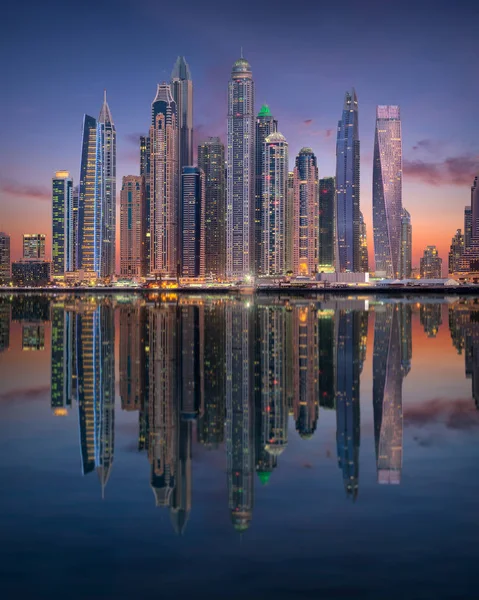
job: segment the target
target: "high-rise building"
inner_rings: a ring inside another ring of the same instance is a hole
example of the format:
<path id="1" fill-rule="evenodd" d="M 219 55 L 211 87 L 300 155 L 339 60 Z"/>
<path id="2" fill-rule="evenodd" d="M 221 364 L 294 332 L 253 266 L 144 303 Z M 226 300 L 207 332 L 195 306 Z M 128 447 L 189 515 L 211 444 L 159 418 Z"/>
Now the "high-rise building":
<path id="1" fill-rule="evenodd" d="M 46 234 L 36 234 L 23 234 L 23 259 L 44 260 L 45 258 L 45 246 Z"/>
<path id="2" fill-rule="evenodd" d="M 381 277 L 398 278 L 400 274 L 402 197 L 402 142 L 400 112 L 399 106 L 378 106 L 376 114 L 376 124 L 374 150 L 373 177 L 373 220 L 376 276 Z"/>
<path id="3" fill-rule="evenodd" d="M 178 136 L 178 172 L 180 177 L 184 167 L 193 165 L 193 84 L 190 69 L 188 64 L 183 56 L 178 56 L 172 71 L 171 78 L 171 92 L 177 108 Z"/>
<path id="4" fill-rule="evenodd" d="M 79 269 L 78 262 L 78 245 L 79 241 L 78 222 L 79 200 L 79 187 L 78 185 L 73 188 L 72 199 L 72 221 L 73 235 L 71 269 L 74 271 Z"/>
<path id="5" fill-rule="evenodd" d="M 293 273 L 294 239 L 293 231 L 294 215 L 294 172 L 289 172 L 287 182 L 287 195 L 286 200 L 285 223 L 285 267 L 287 273 Z"/>
<path id="6" fill-rule="evenodd" d="M 67 272 L 76 270 L 75 259 L 76 252 L 75 243 L 77 235 L 74 224 L 73 181 L 68 171 L 57 171 L 52 180 L 52 275 L 54 278 L 61 277 Z M 45 258 L 45 256 L 41 257 L 36 258 Z"/>
<path id="7" fill-rule="evenodd" d="M 261 274 L 268 276 L 283 275 L 285 271 L 285 217 L 287 197 L 288 165 L 288 144 L 285 138 L 280 132 L 276 131 L 265 138 L 262 151 L 262 164 L 263 180 L 261 188 L 262 198 L 260 220 L 261 231 L 260 258 L 259 270 Z"/>
<path id="8" fill-rule="evenodd" d="M 115 271 L 116 199 L 116 131 L 106 99 L 106 92 L 98 120 L 88 115 L 84 116 L 78 211 L 78 230 L 79 234 L 77 266 L 86 272 L 104 278 L 111 277 Z"/>
<path id="9" fill-rule="evenodd" d="M 144 177 L 140 176 L 129 175 L 123 177 L 120 198 L 120 276 L 130 278 L 139 278 L 146 275 L 145 234 L 146 215 Z"/>
<path id="10" fill-rule="evenodd" d="M 369 272 L 368 244 L 367 243 L 367 231 L 366 224 L 362 212 L 360 212 L 360 271 L 365 273 Z"/>
<path id="11" fill-rule="evenodd" d="M 325 271 L 334 270 L 335 258 L 335 213 L 336 183 L 333 177 L 319 179 L 319 271 Z"/>
<path id="12" fill-rule="evenodd" d="M 10 330 L 11 310 L 10 301 L 4 296 L 0 298 L 0 353 L 8 349 L 10 340 Z"/>
<path id="13" fill-rule="evenodd" d="M 152 124 L 150 131 L 150 272 L 157 275 L 176 277 L 178 273 L 179 210 L 178 193 L 179 184 L 178 177 L 178 130 L 177 107 L 168 84 L 158 84 L 156 96 L 152 104 Z"/>
<path id="14" fill-rule="evenodd" d="M 204 277 L 205 273 L 205 184 L 203 171 L 199 167 L 185 166 L 182 172 L 181 199 L 181 220 L 182 227 L 180 245 L 181 272 L 183 277 Z"/>
<path id="15" fill-rule="evenodd" d="M 142 410 L 144 405 L 145 397 L 148 393 L 147 380 L 147 370 L 148 366 L 147 355 L 149 341 L 146 334 L 147 310 L 141 300 L 133 304 L 129 302 L 124 305 L 120 306 L 120 321 L 119 386 L 122 409 L 127 411 Z"/>
<path id="16" fill-rule="evenodd" d="M 37 324 L 23 324 L 22 327 L 22 351 L 43 351 L 45 348 L 45 326 Z"/>
<path id="17" fill-rule="evenodd" d="M 412 267 L 412 229 L 410 213 L 403 207 L 401 218 L 401 240 L 400 263 L 400 279 L 407 279 L 411 277 Z"/>
<path id="18" fill-rule="evenodd" d="M 451 241 L 450 249 L 448 259 L 448 273 L 453 274 L 459 270 L 459 262 L 461 258 L 464 253 L 465 246 L 464 239 L 461 229 L 457 229 L 456 233 L 453 237 Z"/>
<path id="19" fill-rule="evenodd" d="M 51 263 L 47 261 L 27 259 L 29 260 L 23 260 L 12 262 L 12 281 L 15 286 L 24 287 L 39 287 L 46 286 L 49 284 L 51 276 Z"/>
<path id="20" fill-rule="evenodd" d="M 100 144 L 102 168 L 102 209 L 101 268 L 100 275 L 104 278 L 112 277 L 116 270 L 116 130 L 107 101 L 105 89 L 103 103 L 98 120 L 98 132 Z"/>
<path id="21" fill-rule="evenodd" d="M 358 272 L 360 268 L 360 148 L 358 118 L 358 101 L 354 87 L 350 92 L 346 92 L 343 107 L 342 117 L 338 124 L 336 155 L 336 249 L 336 266 L 338 271 L 345 272 Z"/>
<path id="22" fill-rule="evenodd" d="M 336 308 L 323 309 L 318 311 L 318 343 L 319 405 L 326 409 L 335 409 L 336 403 L 336 328 L 335 320 Z"/>
<path id="23" fill-rule="evenodd" d="M 255 273 L 261 272 L 262 254 L 261 248 L 262 242 L 262 231 L 261 222 L 263 211 L 263 199 L 264 201 L 263 188 L 264 177 L 263 158 L 264 144 L 267 137 L 278 130 L 278 123 L 271 113 L 269 106 L 265 104 L 261 108 L 256 118 L 255 139 Z"/>
<path id="24" fill-rule="evenodd" d="M 438 251 L 435 245 L 431 246 L 427 246 L 424 250 L 423 256 L 420 260 L 420 272 L 421 278 L 442 278 L 442 259 L 438 255 Z"/>
<path id="25" fill-rule="evenodd" d="M 255 249 L 254 239 L 255 197 L 255 125 L 254 102 L 254 85 L 250 64 L 242 57 L 234 63 L 228 87 L 227 169 L 226 243 L 226 277 L 241 279 L 252 274 L 254 269 Z"/>
<path id="26" fill-rule="evenodd" d="M 472 222 L 472 239 L 479 241 L 479 185 L 478 176 L 476 176 L 473 183 L 471 187 L 471 200 Z"/>
<path id="27" fill-rule="evenodd" d="M 464 237 L 465 249 L 469 249 L 471 245 L 472 235 L 472 210 L 471 206 L 465 206 L 464 213 Z"/>
<path id="28" fill-rule="evenodd" d="M 402 367 L 401 339 L 399 321 L 399 305 L 391 304 L 384 304 L 375 308 L 373 367 L 373 403 L 376 457 L 378 484 L 399 484 L 401 480 L 403 436 L 402 393 L 403 372 Z"/>
<path id="29" fill-rule="evenodd" d="M 11 265 L 10 264 L 10 236 L 4 232 L 0 232 L 0 285 L 4 285 L 10 282 Z"/>
<path id="30" fill-rule="evenodd" d="M 205 192 L 205 225 L 204 229 L 205 243 L 205 275 L 217 278 L 223 278 L 225 274 L 225 255 L 226 251 L 225 240 L 226 225 L 225 166 L 225 155 L 224 146 L 219 137 L 210 137 L 198 146 L 198 167 L 204 172 Z"/>
<path id="31" fill-rule="evenodd" d="M 144 178 L 145 196 L 145 214 L 144 233 L 145 237 L 144 241 L 145 247 L 145 258 L 148 272 L 150 269 L 151 260 L 150 251 L 150 243 L 151 237 L 150 218 L 151 212 L 150 208 L 151 188 L 150 167 L 151 163 L 151 141 L 149 136 L 140 136 L 140 175 Z"/>
<path id="32" fill-rule="evenodd" d="M 294 197 L 293 220 L 293 273 L 297 276 L 312 276 L 317 272 L 319 247 L 318 206 L 319 199 L 318 188 L 318 170 L 316 158 L 311 148 L 302 148 L 296 158 L 294 173 Z"/>
<path id="33" fill-rule="evenodd" d="M 429 338 L 434 338 L 438 335 L 439 328 L 442 323 L 442 305 L 439 303 L 424 303 L 420 305 L 420 322 L 424 329 L 424 331 Z"/>

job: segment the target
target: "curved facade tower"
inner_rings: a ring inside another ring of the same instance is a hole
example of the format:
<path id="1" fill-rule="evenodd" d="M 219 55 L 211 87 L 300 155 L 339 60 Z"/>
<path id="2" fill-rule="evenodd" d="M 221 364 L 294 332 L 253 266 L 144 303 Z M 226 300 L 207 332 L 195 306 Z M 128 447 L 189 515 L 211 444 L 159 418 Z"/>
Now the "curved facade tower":
<path id="1" fill-rule="evenodd" d="M 250 65 L 243 57 L 234 62 L 228 89 L 227 167 L 226 250 L 226 276 L 230 278 L 242 278 L 253 273 L 255 253 L 254 234 L 255 184 L 255 126 L 254 103 L 254 84 Z"/>
<path id="2" fill-rule="evenodd" d="M 260 272 L 266 276 L 283 275 L 285 271 L 285 218 L 287 195 L 288 167 L 288 144 L 284 136 L 279 131 L 267 136 L 263 145 L 262 156 L 263 171 L 261 191 L 263 196 L 261 206 L 261 251 Z"/>
<path id="3" fill-rule="evenodd" d="M 343 109 L 342 118 L 338 124 L 336 159 L 336 190 L 337 194 L 336 205 L 336 267 L 339 272 L 360 272 L 360 148 L 358 124 L 358 102 L 354 87 L 351 92 L 346 92 Z"/>
<path id="4" fill-rule="evenodd" d="M 101 141 L 103 174 L 102 181 L 102 211 L 101 264 L 100 274 L 102 278 L 110 277 L 115 274 L 116 260 L 116 130 L 106 98 L 106 90 L 104 93 L 104 100 L 98 120 L 98 128 Z"/>
<path id="5" fill-rule="evenodd" d="M 396 278 L 400 276 L 401 234 L 402 200 L 402 138 L 401 131 L 400 110 L 398 106 L 377 106 L 373 170 L 373 220 L 376 275 L 380 277 Z"/>
<path id="6" fill-rule="evenodd" d="M 177 275 L 178 247 L 178 134 L 177 107 L 168 84 L 164 83 L 158 85 L 156 96 L 152 104 L 152 125 L 150 129 L 150 273 L 173 277 Z"/>
<path id="7" fill-rule="evenodd" d="M 311 148 L 302 148 L 298 154 L 294 171 L 294 195 L 293 218 L 293 275 L 312 276 L 317 270 L 319 253 L 319 214 L 318 205 L 319 201 L 318 174 L 317 160 Z"/>

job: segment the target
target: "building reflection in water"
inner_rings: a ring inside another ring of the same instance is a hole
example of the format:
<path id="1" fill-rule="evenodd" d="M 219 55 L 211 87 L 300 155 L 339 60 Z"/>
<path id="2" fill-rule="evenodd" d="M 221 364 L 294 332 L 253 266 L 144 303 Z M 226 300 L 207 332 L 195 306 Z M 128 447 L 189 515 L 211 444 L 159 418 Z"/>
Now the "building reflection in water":
<path id="1" fill-rule="evenodd" d="M 319 435 L 320 411 L 336 411 L 336 443 L 338 464 L 347 498 L 357 499 L 359 490 L 360 423 L 360 381 L 366 358 L 370 306 L 373 314 L 374 346 L 372 361 L 374 432 L 378 483 L 397 484 L 401 481 L 403 445 L 402 386 L 412 364 L 412 319 L 430 335 L 436 335 L 445 313 L 445 301 L 377 300 L 259 296 L 254 298 L 166 296 L 131 297 L 47 296 L 0 297 L 0 353 L 11 346 L 10 321 L 22 324 L 22 346 L 44 347 L 40 331 L 51 321 L 51 410 L 58 417 L 78 412 L 82 471 L 86 474 L 97 470 L 103 495 L 112 469 L 114 450 L 115 317 L 119 333 L 119 386 L 122 410 L 138 413 L 138 449 L 150 463 L 150 482 L 156 505 L 169 511 L 174 530 L 180 535 L 185 531 L 192 507 L 193 439 L 206 450 L 226 453 L 228 506 L 234 529 L 241 533 L 251 526 L 255 481 L 264 485 L 272 480 L 288 447 L 288 431 L 305 439 Z M 479 409 L 479 300 L 473 299 L 449 301 L 449 327 L 454 347 L 465 356 L 465 374 L 472 379 L 472 396 Z"/>
<path id="2" fill-rule="evenodd" d="M 399 484 L 401 480 L 403 440 L 402 391 L 403 378 L 406 372 L 402 365 L 410 365 L 410 358 L 401 354 L 409 348 L 401 343 L 404 336 L 411 337 L 411 330 L 402 332 L 405 327 L 410 327 L 410 319 L 408 320 L 406 306 L 398 303 L 388 303 L 375 306 L 374 346 L 373 363 L 373 400 L 375 440 L 378 482 L 382 484 Z"/>

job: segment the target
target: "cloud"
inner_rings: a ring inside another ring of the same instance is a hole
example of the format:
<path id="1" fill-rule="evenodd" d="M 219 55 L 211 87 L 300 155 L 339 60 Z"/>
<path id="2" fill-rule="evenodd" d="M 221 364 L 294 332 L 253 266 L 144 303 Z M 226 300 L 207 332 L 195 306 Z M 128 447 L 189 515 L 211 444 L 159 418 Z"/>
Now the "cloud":
<path id="1" fill-rule="evenodd" d="M 443 424 L 447 429 L 462 430 L 469 430 L 479 428 L 479 410 L 477 410 L 472 399 L 458 399 L 454 400 L 444 399 L 432 399 L 417 405 L 407 407 L 404 411 L 403 417 L 405 426 L 425 427 L 432 424 Z"/>
<path id="2" fill-rule="evenodd" d="M 139 141 L 140 137 L 145 135 L 145 133 L 142 133 L 135 132 L 131 133 L 128 133 L 123 136 L 124 140 L 133 145 L 137 147 L 139 147 Z"/>
<path id="3" fill-rule="evenodd" d="M 313 119 L 307 119 L 302 122 L 307 126 L 309 126 L 313 123 Z"/>
<path id="4" fill-rule="evenodd" d="M 459 186 L 468 185 L 472 185 L 474 177 L 479 171 L 479 156 L 467 155 L 450 157 L 441 162 L 425 162 L 421 160 L 403 160 L 403 167 L 404 176 L 433 186 L 448 185 L 455 185 Z"/>
<path id="5" fill-rule="evenodd" d="M 42 399 L 50 390 L 50 386 L 40 386 L 36 387 L 24 388 L 8 391 L 0 394 L 0 402 L 9 402 L 23 400 L 31 400 Z"/>
<path id="6" fill-rule="evenodd" d="M 419 141 L 413 146 L 413 150 L 417 151 L 418 150 L 423 150 L 431 153 L 435 153 L 444 145 L 442 142 L 429 139 L 424 139 Z"/>
<path id="7" fill-rule="evenodd" d="M 3 193 L 18 197 L 28 198 L 43 201 L 51 201 L 51 190 L 45 187 L 33 185 L 28 185 L 17 182 L 13 180 L 4 180 L 0 185 L 0 189 Z"/>

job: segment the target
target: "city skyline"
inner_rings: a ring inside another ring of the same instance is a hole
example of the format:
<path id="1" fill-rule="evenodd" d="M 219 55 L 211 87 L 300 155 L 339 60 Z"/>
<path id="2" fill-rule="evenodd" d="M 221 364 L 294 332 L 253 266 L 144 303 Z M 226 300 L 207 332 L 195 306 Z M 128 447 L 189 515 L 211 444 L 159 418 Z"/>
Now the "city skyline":
<path id="1" fill-rule="evenodd" d="M 97 98 L 106 87 L 118 131 L 118 181 L 125 175 L 137 173 L 136 143 L 129 141 L 133 133 L 146 133 L 148 124 L 144 112 L 156 83 L 168 79 L 177 55 L 186 55 L 195 85 L 195 145 L 208 135 L 221 135 L 224 141 L 226 111 L 225 84 L 231 64 L 242 45 L 254 71 L 258 102 L 268 103 L 290 145 L 290 156 L 294 157 L 301 146 L 310 145 L 318 157 L 321 177 L 334 176 L 334 130 L 338 116 L 338 104 L 353 84 L 360 99 L 362 164 L 361 205 L 371 241 L 370 187 L 375 104 L 390 102 L 401 106 L 404 126 L 404 203 L 411 215 L 415 230 L 414 261 L 415 266 L 424 246 L 434 243 L 445 258 L 452 233 L 463 224 L 457 208 L 468 203 L 467 190 L 475 172 L 468 171 L 478 151 L 464 116 L 472 111 L 475 81 L 469 77 L 473 63 L 472 30 L 465 3 L 461 3 L 454 16 L 455 23 L 462 25 L 452 32 L 455 42 L 445 49 L 442 44 L 445 34 L 450 40 L 451 28 L 445 2 L 438 2 L 433 15 L 423 7 L 416 7 L 413 28 L 406 10 L 401 7 L 395 16 L 394 27 L 388 18 L 389 8 L 370 16 L 370 22 L 364 21 L 359 8 L 352 10 L 351 23 L 359 19 L 363 33 L 375 30 L 384 52 L 374 54 L 361 42 L 357 44 L 357 61 L 339 71 L 343 50 L 332 38 L 333 30 L 312 46 L 308 36 L 310 25 L 306 24 L 301 40 L 295 36 L 291 45 L 278 49 L 278 60 L 272 60 L 268 48 L 271 35 L 255 36 L 258 24 L 248 33 L 241 18 L 233 34 L 220 43 L 221 53 L 209 46 L 194 52 L 215 28 L 227 26 L 225 17 L 213 16 L 208 2 L 200 21 L 201 25 L 189 39 L 177 40 L 169 33 L 162 38 L 161 61 L 136 73 L 129 70 L 129 76 L 135 84 L 125 95 L 122 74 L 134 55 L 122 48 L 106 73 L 100 66 L 93 66 L 87 87 L 72 71 L 66 75 L 69 85 L 58 88 L 55 82 L 47 91 L 36 85 L 39 77 L 48 78 L 49 66 L 36 63 L 52 51 L 49 45 L 42 49 L 30 67 L 24 64 L 23 56 L 15 57 L 19 68 L 11 71 L 13 95 L 3 100 L 8 113 L 18 114 L 27 107 L 16 99 L 25 98 L 25 85 L 15 73 L 25 73 L 37 90 L 37 103 L 27 109 L 50 114 L 56 108 L 54 124 L 50 127 L 53 143 L 39 157 L 36 148 L 45 146 L 47 125 L 36 123 L 31 149 L 21 149 L 37 159 L 27 173 L 20 171 L 20 144 L 14 139 L 12 126 L 7 124 L 5 132 L 10 151 L 2 166 L 2 200 L 9 208 L 0 217 L 0 229 L 12 234 L 12 259 L 20 258 L 19 210 L 24 210 L 26 231 L 48 231 L 47 187 L 51 177 L 57 169 L 68 169 L 78 182 L 78 129 L 82 113 L 97 111 Z M 22 30 L 34 39 L 33 14 L 48 28 L 49 6 L 40 14 L 35 10 L 28 14 Z M 397 70 L 379 80 L 376 69 L 384 60 L 397 60 Z M 408 24 L 408 50 L 418 58 L 411 64 L 402 54 L 404 44 L 398 32 Z M 287 23 L 285 12 L 279 6 L 272 15 L 278 28 L 284 30 Z M 434 240 L 428 234 L 431 209 L 437 206 Z M 421 22 L 430 24 L 429 44 L 423 45 Z M 309 80 L 307 72 L 313 61 L 317 62 L 318 81 Z M 307 49 L 313 50 L 300 70 L 295 69 L 299 57 Z M 153 33 L 147 26 L 141 48 L 146 48 Z M 330 16 L 334 25 L 338 16 L 336 9 L 327 8 L 325 16 Z M 86 60 L 91 57 L 96 45 L 95 40 L 86 51 Z M 60 62 L 59 67 L 74 59 L 70 51 Z M 285 65 L 294 84 L 286 87 Z M 426 116 L 432 104 L 436 118 L 429 121 Z M 443 73 L 448 72 L 448 90 L 443 90 Z M 78 34 L 73 31 L 72 52 L 79 42 Z M 432 102 L 440 89 L 442 100 L 439 106 Z M 470 94 L 458 96 L 455 89 L 470 89 Z M 428 71 L 427 85 L 418 74 Z M 65 19 L 69 13 L 55 16 Z M 328 80 L 327 91 L 322 83 Z"/>

